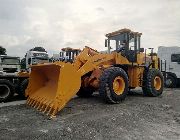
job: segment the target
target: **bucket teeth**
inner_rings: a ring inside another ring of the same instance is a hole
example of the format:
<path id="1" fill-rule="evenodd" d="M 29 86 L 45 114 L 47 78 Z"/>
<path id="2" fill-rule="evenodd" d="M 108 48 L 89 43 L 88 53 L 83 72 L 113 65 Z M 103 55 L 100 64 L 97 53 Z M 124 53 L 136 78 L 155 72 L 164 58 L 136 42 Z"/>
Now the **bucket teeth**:
<path id="1" fill-rule="evenodd" d="M 31 101 L 30 97 L 29 99 L 28 97 L 27 104 L 30 105 Z"/>
<path id="2" fill-rule="evenodd" d="M 29 97 L 26 102 L 29 106 L 30 99 Z"/>
<path id="3" fill-rule="evenodd" d="M 34 99 L 31 105 L 31 107 L 34 107 L 36 103 L 36 101 Z"/>
<path id="4" fill-rule="evenodd" d="M 38 101 L 35 101 L 35 104 L 34 102 L 33 106 L 35 109 L 38 103 Z"/>
<path id="5" fill-rule="evenodd" d="M 32 107 L 35 102 L 35 100 L 31 99 L 30 104 L 28 104 Z"/>
<path id="6" fill-rule="evenodd" d="M 42 104 L 41 108 L 38 110 L 41 112 L 43 112 L 44 108 L 45 110 L 46 105 L 44 104 Z"/>
<path id="7" fill-rule="evenodd" d="M 55 117 L 56 112 L 57 114 L 57 109 L 55 108 L 52 113 L 51 116 L 51 118 Z"/>
<path id="8" fill-rule="evenodd" d="M 49 115 L 47 116 L 52 116 L 52 113 L 54 117 L 56 113 L 56 112 L 53 106 L 53 102 L 51 101 L 46 100 L 48 99 L 36 97 L 31 97 L 33 98 L 28 98 L 27 100 L 27 104 L 32 107 L 37 109 L 39 111 L 43 113 Z"/>
<path id="9" fill-rule="evenodd" d="M 37 108 L 38 112 L 41 105 L 41 103 L 38 104 L 40 105 L 37 105 L 36 110 Z"/>
<path id="10" fill-rule="evenodd" d="M 50 113 L 52 108 L 51 104 L 50 102 L 48 110 L 46 111 L 46 115 L 48 115 L 48 117 Z"/>
<path id="11" fill-rule="evenodd" d="M 53 109 L 51 106 L 49 110 L 47 113 L 48 116 L 50 116 Z"/>
<path id="12" fill-rule="evenodd" d="M 49 106 L 47 104 L 43 112 L 44 114 L 46 112 Z"/>
<path id="13" fill-rule="evenodd" d="M 44 112 L 47 106 L 46 102 L 47 104 L 47 101 L 44 101 L 42 107 L 40 109 L 41 112 Z"/>
<path id="14" fill-rule="evenodd" d="M 36 96 L 37 97 L 33 96 L 35 97 L 29 98 L 27 100 L 27 104 L 32 107 L 36 108 L 36 109 L 44 114 L 46 114 L 46 115 L 51 117 L 49 118 L 53 118 L 57 116 L 54 115 L 58 112 L 58 108 L 51 99 L 51 101 L 47 101 L 49 100 L 45 98 L 40 98 Z"/>
<path id="15" fill-rule="evenodd" d="M 42 100 L 37 108 L 38 111 L 42 111 L 41 110 L 44 105 Z"/>

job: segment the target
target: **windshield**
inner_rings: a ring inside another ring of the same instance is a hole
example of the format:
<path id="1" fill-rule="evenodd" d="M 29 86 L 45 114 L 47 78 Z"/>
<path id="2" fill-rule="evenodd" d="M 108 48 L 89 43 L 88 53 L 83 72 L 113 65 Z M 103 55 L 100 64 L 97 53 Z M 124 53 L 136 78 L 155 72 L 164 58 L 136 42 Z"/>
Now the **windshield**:
<path id="1" fill-rule="evenodd" d="M 31 63 L 33 65 L 34 64 L 47 63 L 49 62 L 49 59 L 45 58 L 32 58 L 32 63 L 31 62 L 31 58 L 28 59 L 28 64 L 31 65 Z"/>
<path id="2" fill-rule="evenodd" d="M 18 58 L 2 58 L 2 64 L 8 64 L 15 65 L 19 65 L 20 63 L 20 59 Z"/>
<path id="3" fill-rule="evenodd" d="M 35 53 L 33 54 L 34 56 L 35 57 L 41 58 L 48 59 L 48 54 L 44 53 Z"/>
<path id="4" fill-rule="evenodd" d="M 171 61 L 174 62 L 180 62 L 180 54 L 172 54 L 171 57 Z"/>

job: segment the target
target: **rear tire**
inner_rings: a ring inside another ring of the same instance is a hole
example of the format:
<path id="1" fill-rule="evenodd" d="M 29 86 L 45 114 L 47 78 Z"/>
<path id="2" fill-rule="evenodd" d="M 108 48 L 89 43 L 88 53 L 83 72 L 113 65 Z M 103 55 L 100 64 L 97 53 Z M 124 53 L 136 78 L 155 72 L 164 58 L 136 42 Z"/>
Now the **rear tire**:
<path id="1" fill-rule="evenodd" d="M 125 71 L 122 69 L 118 67 L 112 67 L 105 69 L 100 78 L 99 94 L 101 95 L 105 102 L 110 103 L 118 103 L 126 98 L 128 91 L 128 77 Z"/>
<path id="2" fill-rule="evenodd" d="M 168 75 L 165 81 L 165 86 L 168 88 L 176 88 L 177 86 L 177 82 L 176 78 L 170 75 Z"/>
<path id="3" fill-rule="evenodd" d="M 143 84 L 142 91 L 143 89 L 143 94 L 147 96 L 153 96 L 155 97 L 161 95 L 163 91 L 164 83 L 163 76 L 161 72 L 157 69 L 150 69 L 147 71 L 145 71 L 143 79 Z"/>
<path id="4" fill-rule="evenodd" d="M 11 100 L 15 92 L 15 88 L 13 84 L 13 83 L 8 80 L 4 79 L 1 79 L 0 82 L 0 102 L 6 102 Z"/>

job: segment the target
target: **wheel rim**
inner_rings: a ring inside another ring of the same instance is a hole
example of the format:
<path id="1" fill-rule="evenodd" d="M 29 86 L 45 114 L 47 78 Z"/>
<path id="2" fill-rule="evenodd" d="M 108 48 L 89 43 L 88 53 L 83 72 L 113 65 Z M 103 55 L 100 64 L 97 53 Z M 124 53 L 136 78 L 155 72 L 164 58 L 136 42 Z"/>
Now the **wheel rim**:
<path id="1" fill-rule="evenodd" d="M 125 87 L 125 83 L 123 78 L 120 76 L 119 76 L 115 78 L 113 82 L 113 88 L 114 92 L 118 95 L 121 95 L 124 91 Z"/>
<path id="2" fill-rule="evenodd" d="M 160 77 L 158 76 L 157 75 L 154 79 L 154 86 L 156 90 L 160 90 L 161 89 L 162 81 Z"/>
<path id="3" fill-rule="evenodd" d="M 10 88 L 6 85 L 0 85 L 0 98 L 4 98 L 8 97 L 8 96 L 10 92 Z"/>

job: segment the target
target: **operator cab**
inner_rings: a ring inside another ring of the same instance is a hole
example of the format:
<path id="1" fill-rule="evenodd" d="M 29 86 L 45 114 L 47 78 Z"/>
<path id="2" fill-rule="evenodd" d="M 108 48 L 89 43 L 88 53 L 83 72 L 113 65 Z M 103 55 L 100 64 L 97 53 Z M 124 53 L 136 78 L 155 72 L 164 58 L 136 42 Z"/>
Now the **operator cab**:
<path id="1" fill-rule="evenodd" d="M 72 62 L 70 63 L 72 63 L 77 55 L 82 51 L 79 49 L 75 49 L 68 47 L 67 48 L 63 48 L 61 49 L 62 51 L 60 53 L 60 61 Z"/>
<path id="2" fill-rule="evenodd" d="M 111 33 L 106 34 L 107 39 L 105 41 L 105 47 L 108 47 L 108 53 L 115 52 L 113 51 L 120 53 L 125 57 L 131 62 L 137 62 L 137 54 L 141 52 L 144 52 L 144 48 L 141 48 L 140 45 L 140 40 L 142 33 L 136 32 L 134 32 L 129 29 L 124 28 L 124 29 L 119 30 Z"/>

